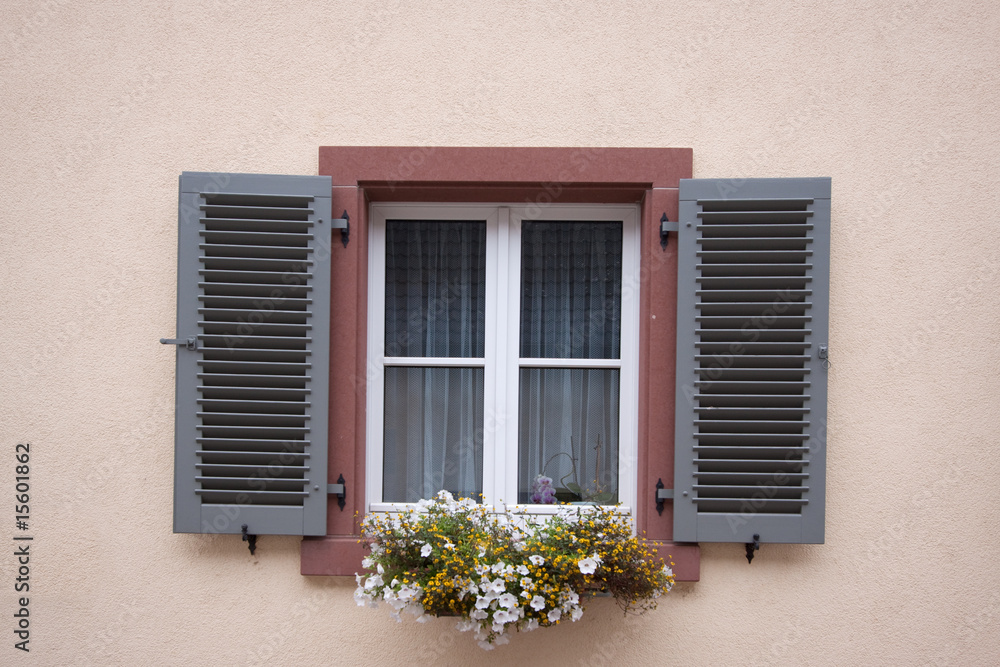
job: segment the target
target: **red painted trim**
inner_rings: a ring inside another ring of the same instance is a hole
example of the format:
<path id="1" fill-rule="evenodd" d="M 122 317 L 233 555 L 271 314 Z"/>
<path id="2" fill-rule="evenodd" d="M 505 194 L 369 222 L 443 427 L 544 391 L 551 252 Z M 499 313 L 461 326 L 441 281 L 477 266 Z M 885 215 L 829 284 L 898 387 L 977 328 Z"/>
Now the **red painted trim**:
<path id="1" fill-rule="evenodd" d="M 652 546 L 656 548 L 658 555 L 668 562 L 673 562 L 672 568 L 676 581 L 694 582 L 700 580 L 700 547 L 696 544 L 681 544 L 670 542 L 651 541 Z"/>
<path id="2" fill-rule="evenodd" d="M 358 540 L 357 536 L 328 536 L 321 539 L 304 539 L 302 543 L 300 571 L 302 575 L 328 575 L 352 576 L 363 571 L 362 560 L 367 554 L 367 550 Z"/>
<path id="3" fill-rule="evenodd" d="M 622 184 L 641 184 L 655 188 L 677 188 L 679 178 L 691 178 L 692 150 L 687 148 L 527 148 L 409 147 L 319 147 L 319 174 L 332 176 L 334 185 L 386 184 L 389 188 L 409 184 L 479 184 L 498 185 L 536 183 L 612 186 Z"/>
<path id="4" fill-rule="evenodd" d="M 676 277 L 676 246 L 662 250 L 659 244 L 659 219 L 663 212 L 676 221 L 678 180 L 692 177 L 693 150 L 686 148 L 477 148 L 435 147 L 319 147 L 319 174 L 332 176 L 334 213 L 347 210 L 351 220 L 350 244 L 345 248 L 334 239 L 331 341 L 330 481 L 343 474 L 347 480 L 347 502 L 343 512 L 332 499 L 328 511 L 328 537 L 303 539 L 302 574 L 351 574 L 360 568 L 360 553 L 343 545 L 357 540 L 356 512 L 363 512 L 365 495 L 365 419 L 367 368 L 367 208 L 370 201 L 521 202 L 542 206 L 552 203 L 641 203 L 642 234 L 639 428 L 637 529 L 650 539 L 667 541 L 672 538 L 672 507 L 668 501 L 662 516 L 653 509 L 655 483 L 661 477 L 668 489 L 673 483 L 673 420 Z M 675 563 L 683 553 L 683 580 L 698 579 L 698 547 L 675 545 Z"/>

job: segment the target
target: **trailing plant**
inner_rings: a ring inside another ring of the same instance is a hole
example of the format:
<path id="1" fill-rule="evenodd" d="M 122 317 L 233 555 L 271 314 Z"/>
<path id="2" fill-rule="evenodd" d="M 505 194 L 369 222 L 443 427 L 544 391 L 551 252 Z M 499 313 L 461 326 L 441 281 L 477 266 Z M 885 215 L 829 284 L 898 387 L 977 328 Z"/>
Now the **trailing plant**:
<path id="1" fill-rule="evenodd" d="M 480 646 L 488 650 L 508 642 L 511 633 L 556 625 L 567 619 L 574 622 L 582 616 L 584 599 L 596 590 L 612 595 L 625 612 L 642 612 L 656 607 L 656 599 L 673 587 L 674 579 L 670 565 L 657 558 L 644 541 L 632 535 L 630 520 L 615 507 L 585 506 L 562 506 L 554 516 L 539 517 L 506 510 L 501 513 L 467 498 L 455 500 L 449 492 L 441 491 L 431 500 L 421 500 L 414 509 L 395 514 L 369 514 L 362 523 L 363 535 L 371 551 L 362 564 L 369 572 L 357 575 L 355 598 L 359 605 L 387 603 L 398 621 L 403 610 L 424 621 L 426 616 L 460 616 L 459 631 L 474 631 Z"/>

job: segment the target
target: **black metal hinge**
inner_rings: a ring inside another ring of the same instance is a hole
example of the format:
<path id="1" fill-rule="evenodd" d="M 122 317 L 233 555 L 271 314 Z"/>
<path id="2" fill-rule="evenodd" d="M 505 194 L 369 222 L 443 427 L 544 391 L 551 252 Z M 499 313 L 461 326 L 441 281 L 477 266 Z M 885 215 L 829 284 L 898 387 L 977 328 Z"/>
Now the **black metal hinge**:
<path id="1" fill-rule="evenodd" d="M 670 222 L 665 212 L 661 215 L 660 224 L 660 244 L 662 249 L 666 249 L 668 244 L 669 232 L 678 232 L 678 222 Z"/>
<path id="2" fill-rule="evenodd" d="M 343 511 L 346 504 L 346 482 L 342 474 L 340 474 L 336 484 L 327 484 L 327 491 L 328 495 L 334 495 L 338 497 L 338 505 L 341 511 Z"/>
<path id="3" fill-rule="evenodd" d="M 655 487 L 656 491 L 655 496 L 656 509 L 658 514 L 662 515 L 665 500 L 672 500 L 674 497 L 674 489 L 665 489 L 661 477 Z"/>
<path id="4" fill-rule="evenodd" d="M 341 218 L 331 220 L 331 229 L 339 229 L 341 232 L 341 240 L 345 248 L 347 247 L 349 239 L 350 227 L 349 220 L 349 216 L 345 208 Z"/>

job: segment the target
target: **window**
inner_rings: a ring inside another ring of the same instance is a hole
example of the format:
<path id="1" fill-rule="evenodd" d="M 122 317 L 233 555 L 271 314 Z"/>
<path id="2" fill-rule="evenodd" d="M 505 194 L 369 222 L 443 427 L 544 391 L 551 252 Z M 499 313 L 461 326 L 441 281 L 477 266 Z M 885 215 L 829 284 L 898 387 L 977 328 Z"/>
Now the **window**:
<path id="1" fill-rule="evenodd" d="M 375 203 L 370 217 L 368 358 L 378 369 L 369 385 L 367 443 L 369 508 L 380 511 L 431 496 L 441 488 L 494 503 L 529 505 L 538 513 L 554 506 L 539 503 L 534 482 L 542 474 L 553 479 L 561 499 L 634 505 L 637 446 L 639 211 L 635 205 L 484 206 Z"/>
<path id="2" fill-rule="evenodd" d="M 492 501 L 530 503 L 529 482 L 543 470 L 564 485 L 598 479 L 588 496 L 615 491 L 648 539 L 668 543 L 679 580 L 698 580 L 699 546 L 672 540 L 814 542 L 823 540 L 830 179 L 691 180 L 691 149 L 321 147 L 318 177 L 192 173 L 181 179 L 177 340 L 177 392 L 175 530 L 179 531 L 304 535 L 302 574 L 352 574 L 360 564 L 356 514 L 412 499 L 440 486 L 481 491 Z M 444 300 L 424 289 L 421 268 L 415 306 L 407 282 L 386 301 L 385 281 L 441 256 Z M 569 252 L 566 261 L 620 262 L 621 272 L 592 269 L 564 279 L 538 271 L 534 253 Z M 581 286 L 619 275 L 621 300 L 568 308 Z M 470 444 L 461 457 L 444 450 L 450 441 Z M 410 238 L 436 239 L 434 247 L 411 248 Z M 613 247 L 621 224 L 621 257 Z"/>

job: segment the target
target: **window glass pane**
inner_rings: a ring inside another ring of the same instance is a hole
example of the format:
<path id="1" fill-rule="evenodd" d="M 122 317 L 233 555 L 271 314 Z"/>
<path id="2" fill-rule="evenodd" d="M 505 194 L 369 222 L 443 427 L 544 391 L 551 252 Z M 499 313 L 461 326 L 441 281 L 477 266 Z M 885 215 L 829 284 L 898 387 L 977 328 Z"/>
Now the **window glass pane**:
<path id="1" fill-rule="evenodd" d="M 591 501 L 603 504 L 615 504 L 618 499 L 619 370 L 615 369 L 552 369 L 522 368 L 520 372 L 519 427 L 519 503 L 539 502 L 538 498 L 532 499 L 536 477 L 540 474 L 551 478 L 559 501 Z"/>
<path id="2" fill-rule="evenodd" d="M 485 322 L 486 222 L 388 220 L 386 227 L 386 268 L 385 355 L 391 357 L 484 357 Z"/>
<path id="3" fill-rule="evenodd" d="M 526 222 L 522 224 L 520 355 L 527 358 L 584 358 L 617 359 L 620 355 L 622 222 Z"/>
<path id="4" fill-rule="evenodd" d="M 484 372 L 483 368 L 446 368 L 386 367 L 385 373 L 383 500 L 387 502 L 412 502 L 431 497 L 442 488 L 454 494 L 478 499 L 482 489 L 483 467 L 483 404 Z"/>

